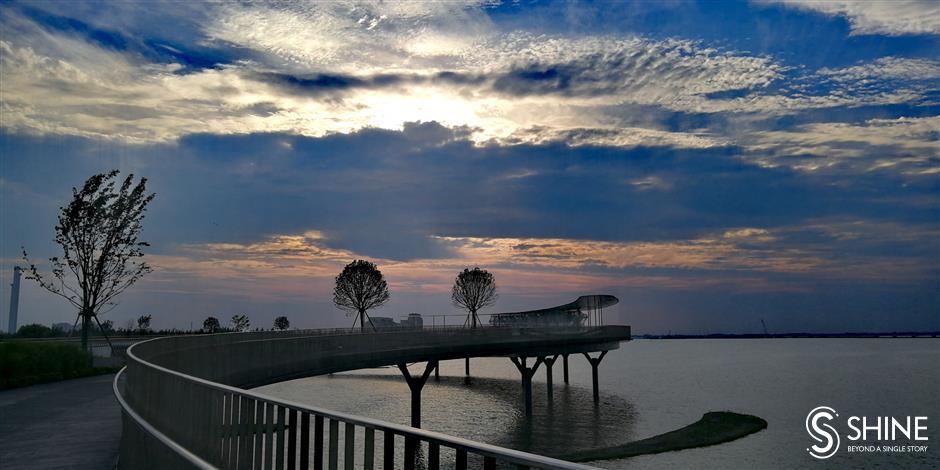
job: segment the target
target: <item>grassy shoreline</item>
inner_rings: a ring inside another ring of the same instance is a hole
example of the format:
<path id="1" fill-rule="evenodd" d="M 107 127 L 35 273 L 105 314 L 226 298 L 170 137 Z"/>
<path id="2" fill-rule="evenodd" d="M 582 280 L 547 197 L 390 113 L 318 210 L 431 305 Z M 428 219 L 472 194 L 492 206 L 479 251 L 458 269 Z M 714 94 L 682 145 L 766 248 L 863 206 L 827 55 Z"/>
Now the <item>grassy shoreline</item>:
<path id="1" fill-rule="evenodd" d="M 576 462 L 617 459 L 714 445 L 735 440 L 767 428 L 767 422 L 760 417 L 725 411 L 705 413 L 700 420 L 685 427 L 649 438 L 617 446 L 578 452 L 560 456 L 565 460 Z"/>

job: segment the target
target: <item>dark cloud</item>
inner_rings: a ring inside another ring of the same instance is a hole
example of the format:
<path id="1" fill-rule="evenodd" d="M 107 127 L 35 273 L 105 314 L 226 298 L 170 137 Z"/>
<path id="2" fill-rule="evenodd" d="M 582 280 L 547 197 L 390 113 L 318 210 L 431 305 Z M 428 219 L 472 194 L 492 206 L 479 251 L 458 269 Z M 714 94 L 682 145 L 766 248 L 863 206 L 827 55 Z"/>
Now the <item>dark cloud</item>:
<path id="1" fill-rule="evenodd" d="M 430 236 L 552 238 L 647 242 L 681 241 L 720 236 L 724 231 L 745 227 L 769 229 L 775 238 L 767 244 L 750 246 L 765 257 L 796 249 L 850 266 L 871 264 L 872 260 L 922 260 L 940 257 L 930 235 L 936 233 L 938 187 L 935 179 L 913 187 L 885 175 L 806 174 L 785 168 L 768 168 L 750 163 L 735 147 L 712 149 L 569 147 L 561 144 L 476 147 L 466 139 L 466 131 L 428 123 L 413 123 L 400 132 L 372 129 L 314 139 L 281 133 L 237 136 L 195 135 L 169 145 L 131 146 L 73 138 L 38 138 L 1 134 L 0 143 L 4 171 L 0 207 L 6 220 L 17 220 L 0 228 L 4 259 L 16 258 L 20 244 L 37 253 L 49 253 L 56 208 L 68 198 L 69 189 L 94 172 L 116 168 L 146 176 L 157 195 L 146 221 L 145 238 L 153 244 L 151 253 L 175 256 L 183 245 L 209 243 L 254 243 L 270 235 L 320 230 L 328 237 L 322 244 L 371 257 L 400 260 L 447 257 L 452 247 Z M 911 324 L 928 325 L 934 293 L 928 287 L 940 274 L 932 271 L 913 283 L 886 271 L 881 282 L 860 281 L 828 287 L 832 274 L 745 274 L 792 293 L 771 306 L 765 296 L 715 293 L 705 300 L 699 295 L 622 289 L 616 292 L 640 306 L 650 303 L 677 308 L 672 321 L 715 328 L 734 323 L 689 314 L 690 308 L 718 312 L 723 304 L 740 317 L 748 309 L 760 309 L 773 324 L 801 329 L 799 321 L 787 317 L 790 307 L 849 312 L 836 304 L 850 295 L 830 297 L 829 287 L 866 294 L 870 306 L 841 319 L 805 323 L 825 330 L 873 316 L 873 309 L 893 303 L 901 295 Z M 582 269 L 607 276 L 660 275 L 670 279 L 733 279 L 741 273 L 658 269 L 613 271 L 599 262 Z M 630 183 L 653 177 L 669 184 L 654 190 Z M 523 255 L 545 244 L 523 243 L 513 247 Z M 665 323 L 643 316 L 647 329 Z"/>
<path id="2" fill-rule="evenodd" d="M 4 177 L 35 189 L 59 194 L 89 173 L 112 167 L 135 169 L 148 176 L 160 194 L 155 205 L 154 235 L 161 244 L 225 241 L 249 242 L 269 234 L 298 233 L 315 228 L 336 236 L 330 243 L 374 256 L 402 259 L 440 255 L 429 235 L 597 239 L 618 241 L 691 239 L 737 227 L 783 227 L 831 217 L 886 221 L 902 224 L 928 224 L 936 220 L 937 207 L 913 203 L 920 198 L 934 199 L 939 192 L 934 180 L 872 175 L 808 174 L 784 167 L 768 168 L 753 163 L 735 147 L 712 149 L 570 147 L 560 144 L 477 147 L 467 140 L 465 132 L 431 123 L 415 124 L 400 132 L 372 129 L 317 138 L 280 134 L 256 134 L 240 136 L 193 135 L 174 145 L 135 148 L 70 139 L 68 155 L 21 137 L 6 135 L 3 139 L 10 155 L 28 151 L 31 160 L 7 165 Z M 653 189 L 641 183 L 652 178 L 660 183 Z"/>
<path id="3" fill-rule="evenodd" d="M 41 2 L 33 4 L 22 4 L 12 3 L 11 8 L 53 33 L 76 36 L 104 49 L 118 51 L 149 62 L 182 65 L 175 73 L 186 73 L 230 64 L 244 55 L 224 45 L 209 46 L 192 40 L 197 31 L 187 28 L 195 18 L 191 17 L 187 21 L 159 12 L 149 22 L 145 21 L 132 30 L 126 28 L 108 27 L 96 25 L 95 21 L 114 13 L 102 11 L 111 8 L 98 3 L 83 4 L 70 2 Z M 157 27 L 159 21 L 171 21 L 176 28 L 170 29 Z M 67 3 L 72 8 L 65 12 L 58 9 Z"/>
<path id="4" fill-rule="evenodd" d="M 375 89 L 392 88 L 408 85 L 440 84 L 458 86 L 480 86 L 493 80 L 482 74 L 474 74 L 451 71 L 444 71 L 426 75 L 413 73 L 380 73 L 371 75 L 357 76 L 346 74 L 332 74 L 322 73 L 306 75 L 299 75 L 271 72 L 259 72 L 251 74 L 252 78 L 302 94 L 314 95 Z"/>

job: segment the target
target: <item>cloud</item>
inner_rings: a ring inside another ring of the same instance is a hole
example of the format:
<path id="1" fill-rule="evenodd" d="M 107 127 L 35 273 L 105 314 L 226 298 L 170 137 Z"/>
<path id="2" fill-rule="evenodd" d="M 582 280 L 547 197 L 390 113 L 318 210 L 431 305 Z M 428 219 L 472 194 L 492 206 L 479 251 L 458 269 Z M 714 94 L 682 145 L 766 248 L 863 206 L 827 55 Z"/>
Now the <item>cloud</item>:
<path id="1" fill-rule="evenodd" d="M 194 133 L 239 134 L 282 132 L 315 137 L 370 128 L 400 130 L 407 122 L 434 121 L 453 128 L 465 128 L 476 145 L 513 145 L 558 142 L 573 146 L 708 148 L 736 145 L 738 136 L 712 124 L 720 121 L 745 128 L 758 117 L 797 115 L 813 109 L 897 105 L 926 106 L 934 101 L 939 63 L 928 59 L 884 57 L 844 67 L 822 67 L 812 73 L 768 56 L 713 47 L 701 41 L 673 37 L 651 38 L 628 34 L 563 35 L 500 27 L 487 15 L 485 4 L 401 6 L 353 2 L 317 4 L 237 4 L 205 5 L 186 22 L 190 45 L 208 59 L 198 59 L 161 39 L 140 39 L 135 33 L 145 27 L 127 10 L 110 26 L 60 27 L 64 20 L 33 14 L 7 8 L 0 18 L 15 33 L 0 40 L 3 64 L 2 127 L 8 131 L 44 135 L 74 135 L 140 143 L 171 142 Z M 698 126 L 679 128 L 664 120 L 680 114 L 697 117 Z M 98 31 L 108 31 L 106 37 L 121 37 L 125 48 L 108 47 L 100 41 Z"/>
<path id="2" fill-rule="evenodd" d="M 837 166 L 864 171 L 891 169 L 911 174 L 931 174 L 940 164 L 940 117 L 923 118 L 871 119 L 860 125 L 840 123 L 820 123 L 803 125 L 791 130 L 765 132 L 753 135 L 753 142 L 749 147 L 750 151 L 765 155 L 758 159 L 766 165 L 788 165 L 800 170 L 815 170 Z M 791 159 L 785 157 L 798 155 L 813 158 Z"/>
<path id="3" fill-rule="evenodd" d="M 871 35 L 876 34 L 889 35 L 940 34 L 940 5 L 931 0 L 896 0 L 890 1 L 870 0 L 832 0 L 826 1 L 804 0 L 763 0 L 759 3 L 779 2 L 793 7 L 820 12 L 829 15 L 846 17 L 851 25 L 852 34 L 861 35 Z"/>
<path id="4" fill-rule="evenodd" d="M 836 69 L 823 68 L 818 71 L 817 75 L 830 78 L 839 82 L 844 82 L 882 80 L 886 79 L 920 81 L 937 80 L 940 76 L 940 62 L 933 60 L 896 57 L 881 57 L 872 62 Z"/>
<path id="5" fill-rule="evenodd" d="M 790 252 L 778 249 L 771 251 L 737 246 L 736 242 L 763 243 L 773 240 L 761 229 L 737 229 L 714 237 L 671 242 L 610 242 L 591 240 L 516 238 L 487 238 L 437 237 L 443 242 L 451 246 L 460 257 L 485 265 L 508 264 L 560 269 L 598 268 L 617 269 L 740 270 L 768 271 L 786 273 L 810 272 L 824 265 L 825 261 L 796 250 Z"/>
<path id="6" fill-rule="evenodd" d="M 499 306 L 495 310 L 544 306 L 590 292 L 617 293 L 628 305 L 655 292 L 698 299 L 718 293 L 725 299 L 758 294 L 764 299 L 785 293 L 789 299 L 815 295 L 836 285 L 868 286 L 866 291 L 907 289 L 938 275 L 930 260 L 936 250 L 899 251 L 898 246 L 924 248 L 935 233 L 933 226 L 905 226 L 854 219 L 815 219 L 804 224 L 777 228 L 737 227 L 698 238 L 672 241 L 655 240 L 622 242 L 556 238 L 469 237 L 433 236 L 428 241 L 446 248 L 446 257 L 403 260 L 367 257 L 377 263 L 389 283 L 394 302 L 409 306 L 409 299 L 434 299 L 432 312 L 442 312 L 456 273 L 467 266 L 481 266 L 494 273 L 503 299 L 529 299 Z M 212 311 L 218 310 L 221 298 L 242 310 L 251 305 L 319 305 L 332 294 L 333 278 L 348 261 L 365 257 L 353 250 L 330 247 L 331 236 L 316 229 L 300 234 L 271 235 L 248 243 L 231 242 L 184 245 L 172 254 L 148 255 L 156 271 L 135 289 L 134 295 L 156 295 L 162 298 L 215 298 Z M 310 307 L 301 308 L 306 316 Z M 329 312 L 328 302 L 321 307 Z"/>
<path id="7" fill-rule="evenodd" d="M 193 68 L 184 60 L 150 62 L 134 51 L 104 47 L 82 30 L 49 28 L 13 9 L 5 11 L 2 20 L 19 34 L 3 39 L 3 127 L 10 131 L 100 137 L 137 143 L 172 141 L 193 132 L 231 133 L 288 132 L 311 136 L 350 132 L 369 127 L 400 130 L 405 122 L 434 120 L 449 126 L 473 128 L 475 142 L 505 141 L 540 142 L 552 138 L 610 145 L 663 145 L 703 147 L 721 145 L 719 138 L 632 126 L 616 115 L 596 111 L 597 107 L 629 103 L 669 107 L 682 100 L 722 90 L 763 88 L 779 76 L 780 68 L 767 58 L 716 50 L 686 39 L 653 40 L 634 37 L 569 37 L 495 31 L 479 8 L 395 8 L 331 4 L 315 6 L 224 5 L 210 17 L 218 20 L 205 25 L 203 43 L 242 52 L 243 59 L 228 59 L 211 67 Z M 474 17 L 479 29 L 465 24 L 447 35 L 463 34 L 465 45 L 445 41 L 450 49 L 414 46 L 429 35 L 437 40 L 456 15 Z"/>

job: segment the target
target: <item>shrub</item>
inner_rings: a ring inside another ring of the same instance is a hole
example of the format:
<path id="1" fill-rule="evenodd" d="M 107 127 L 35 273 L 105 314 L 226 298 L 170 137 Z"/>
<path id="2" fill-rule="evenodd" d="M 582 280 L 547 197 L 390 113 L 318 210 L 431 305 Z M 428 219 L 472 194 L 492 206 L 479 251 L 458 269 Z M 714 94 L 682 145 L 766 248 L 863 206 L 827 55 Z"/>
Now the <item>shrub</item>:
<path id="1" fill-rule="evenodd" d="M 17 336 L 27 338 L 42 338 L 55 336 L 55 332 L 50 327 L 40 324 L 28 324 L 20 327 L 17 331 Z"/>
<path id="2" fill-rule="evenodd" d="M 0 343 L 0 389 L 20 387 L 29 385 L 113 372 L 114 368 L 93 368 L 92 354 L 81 350 L 77 344 L 39 342 L 15 342 L 5 341 Z"/>

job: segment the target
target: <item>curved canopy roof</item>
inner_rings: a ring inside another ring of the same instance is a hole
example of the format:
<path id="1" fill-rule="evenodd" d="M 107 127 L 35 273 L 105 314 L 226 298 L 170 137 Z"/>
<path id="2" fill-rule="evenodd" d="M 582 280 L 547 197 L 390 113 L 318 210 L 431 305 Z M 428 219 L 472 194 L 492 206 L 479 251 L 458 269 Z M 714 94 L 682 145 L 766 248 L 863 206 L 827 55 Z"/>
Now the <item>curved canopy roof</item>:
<path id="1" fill-rule="evenodd" d="M 584 295 L 572 302 L 554 307 L 525 311 L 501 313 L 494 315 L 523 315 L 540 314 L 556 312 L 571 312 L 605 308 L 617 304 L 620 300 L 612 295 Z"/>

